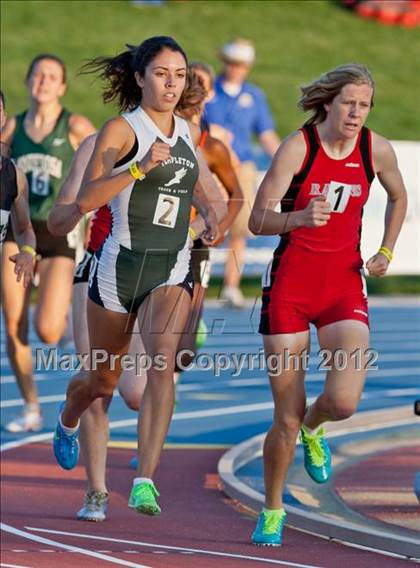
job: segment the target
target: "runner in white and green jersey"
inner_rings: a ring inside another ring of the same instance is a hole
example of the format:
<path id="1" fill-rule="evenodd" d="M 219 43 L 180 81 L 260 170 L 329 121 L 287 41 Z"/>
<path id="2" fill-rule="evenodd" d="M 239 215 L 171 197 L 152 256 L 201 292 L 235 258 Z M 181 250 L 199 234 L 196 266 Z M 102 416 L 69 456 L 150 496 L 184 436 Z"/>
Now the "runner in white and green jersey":
<path id="1" fill-rule="evenodd" d="M 133 180 L 111 202 L 112 227 L 111 232 L 102 249 L 96 256 L 96 263 L 91 272 L 89 298 L 105 308 L 124 313 L 137 312 L 143 299 L 156 287 L 164 285 L 177 285 L 183 287 L 192 295 L 193 279 L 190 267 L 190 245 L 188 230 L 193 190 L 198 177 L 198 167 L 188 122 L 174 115 L 174 129 L 171 137 L 165 136 L 145 111 L 139 106 L 135 111 L 122 115 L 135 133 L 137 150 L 129 161 L 123 160 L 121 164 L 113 169 L 113 174 L 127 171 L 127 167 L 141 161 L 155 142 L 162 143 L 169 147 L 170 157 L 151 170 L 143 180 Z"/>
<path id="2" fill-rule="evenodd" d="M 138 470 L 128 504 L 140 513 L 155 515 L 160 512 L 153 478 L 173 412 L 174 398 L 173 374 L 177 347 L 188 317 L 193 283 L 190 271 L 190 247 L 196 234 L 189 229 L 190 208 L 193 202 L 205 219 L 207 228 L 200 235 L 208 245 L 218 236 L 216 216 L 203 191 L 195 151 L 200 135 L 200 129 L 173 115 L 186 85 L 187 58 L 181 48 L 171 37 L 153 37 L 113 58 L 98 58 L 89 66 L 99 72 L 108 85 L 104 93 L 104 101 L 117 99 L 124 114 L 109 121 L 100 132 L 85 177 L 77 203 L 82 212 L 93 210 L 106 203 L 110 204 L 112 215 L 112 232 L 98 253 L 91 272 L 88 307 L 89 334 L 93 366 L 87 376 L 79 376 L 70 382 L 66 402 L 61 409 L 54 439 L 54 453 L 59 464 L 65 469 L 72 469 L 78 461 L 78 419 L 96 398 L 109 396 L 117 384 L 123 365 L 122 356 L 128 352 L 131 331 L 137 316 L 146 355 L 151 362 L 141 410 L 140 436 L 142 440 Z M 106 355 L 93 361 L 96 348 Z"/>

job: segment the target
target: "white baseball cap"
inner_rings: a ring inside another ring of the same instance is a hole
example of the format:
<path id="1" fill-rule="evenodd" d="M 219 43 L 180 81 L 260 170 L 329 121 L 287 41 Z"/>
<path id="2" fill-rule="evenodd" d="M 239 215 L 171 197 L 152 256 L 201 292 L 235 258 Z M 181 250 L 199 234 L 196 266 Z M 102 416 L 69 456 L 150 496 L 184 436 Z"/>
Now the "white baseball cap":
<path id="1" fill-rule="evenodd" d="M 221 58 L 224 60 L 247 64 L 252 65 L 255 61 L 255 50 L 254 46 L 251 41 L 244 39 L 236 39 L 224 45 L 220 52 Z"/>

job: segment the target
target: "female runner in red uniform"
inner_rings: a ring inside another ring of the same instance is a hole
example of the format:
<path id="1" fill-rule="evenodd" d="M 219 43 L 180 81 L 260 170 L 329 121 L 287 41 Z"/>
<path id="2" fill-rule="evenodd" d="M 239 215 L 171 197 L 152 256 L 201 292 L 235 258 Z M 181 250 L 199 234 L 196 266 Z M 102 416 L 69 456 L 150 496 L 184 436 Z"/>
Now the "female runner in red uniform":
<path id="1" fill-rule="evenodd" d="M 293 458 L 296 438 L 300 430 L 304 452 L 305 469 L 316 483 L 325 483 L 331 475 L 331 456 L 322 426 L 324 422 L 346 419 L 355 412 L 362 393 L 366 372 L 366 351 L 369 345 L 369 326 L 367 300 L 361 271 L 363 264 L 360 252 L 360 237 L 363 206 L 367 201 L 372 180 L 377 175 L 388 196 L 384 235 L 378 252 L 365 264 L 371 276 L 381 276 L 386 273 L 406 212 L 406 193 L 392 146 L 386 139 L 363 126 L 373 105 L 374 83 L 369 71 L 361 65 L 351 64 L 338 67 L 303 88 L 299 105 L 302 110 L 312 112 L 312 116 L 299 131 L 293 133 L 282 143 L 260 188 L 248 225 L 254 234 L 284 234 L 264 277 L 260 331 L 263 335 L 266 355 L 275 354 L 279 369 L 268 368 L 275 409 L 273 422 L 264 444 L 265 507 L 261 513 L 252 539 L 255 544 L 280 545 L 282 529 L 286 514 L 282 506 L 282 493 L 289 465 Z M 304 356 L 297 364 L 287 365 L 293 355 L 302 356 L 309 348 L 309 323 L 316 325 L 320 347 L 332 354 L 323 392 L 310 407 L 306 407 Z M 347 361 L 345 366 L 336 364 L 336 352 Z M 281 201 L 281 214 L 274 210 Z"/>

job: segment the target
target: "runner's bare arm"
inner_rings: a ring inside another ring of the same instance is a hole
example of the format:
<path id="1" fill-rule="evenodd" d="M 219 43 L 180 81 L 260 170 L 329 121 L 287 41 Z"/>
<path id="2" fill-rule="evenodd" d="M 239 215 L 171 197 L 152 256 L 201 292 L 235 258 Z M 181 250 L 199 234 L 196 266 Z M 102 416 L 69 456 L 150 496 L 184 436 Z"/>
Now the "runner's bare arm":
<path id="1" fill-rule="evenodd" d="M 216 139 L 212 139 L 210 148 L 212 157 L 211 167 L 213 172 L 218 178 L 226 190 L 229 196 L 227 204 L 227 214 L 219 225 L 220 237 L 223 241 L 224 236 L 229 229 L 241 209 L 243 202 L 243 193 L 233 166 L 230 153 L 224 143 Z"/>
<path id="2" fill-rule="evenodd" d="M 96 133 L 96 129 L 92 123 L 85 117 L 81 115 L 77 114 L 72 114 L 69 119 L 69 139 L 71 144 L 76 151 L 83 141 L 89 136 Z"/>
<path id="3" fill-rule="evenodd" d="M 36 250 L 36 239 L 31 222 L 28 198 L 28 185 L 26 175 L 18 168 L 16 168 L 17 190 L 18 188 L 17 196 L 13 203 L 11 210 L 13 232 L 20 249 L 24 246 L 30 247 L 31 249 Z M 33 275 L 34 259 L 33 255 L 27 252 L 22 251 L 10 257 L 10 260 L 15 263 L 14 271 L 17 277 L 18 283 L 23 276 L 24 288 L 28 285 L 31 280 Z"/>
<path id="4" fill-rule="evenodd" d="M 330 205 L 325 201 L 325 197 L 318 197 L 311 200 L 308 206 L 303 210 L 286 213 L 279 213 L 274 210 L 285 195 L 295 174 L 299 171 L 305 158 L 306 146 L 302 132 L 295 132 L 285 139 L 277 151 L 270 168 L 264 178 L 258 191 L 249 222 L 249 228 L 253 234 L 270 235 L 286 233 L 299 227 L 315 227 L 325 225 L 329 219 Z"/>
<path id="5" fill-rule="evenodd" d="M 97 134 L 93 134 L 84 140 L 74 155 L 69 173 L 60 189 L 52 209 L 49 214 L 47 222 L 48 229 L 52 235 L 65 235 L 74 229 L 77 224 L 83 217 L 75 201 L 78 195 L 85 170 L 92 154 Z"/>
<path id="6" fill-rule="evenodd" d="M 134 180 L 128 169 L 115 176 L 110 175 L 116 162 L 128 153 L 135 141 L 134 133 L 125 120 L 121 116 L 108 121 L 98 134 L 92 156 L 87 166 L 76 202 L 81 212 L 86 213 L 94 210 L 109 202 Z"/>
<path id="7" fill-rule="evenodd" d="M 381 184 L 387 193 L 388 199 L 385 215 L 385 228 L 381 246 L 393 251 L 405 217 L 407 209 L 407 195 L 404 184 L 395 153 L 389 141 L 378 135 L 372 132 L 372 149 L 373 163 L 375 171 Z M 387 271 L 389 264 L 388 259 L 382 254 L 377 253 L 366 263 L 366 267 L 371 275 L 378 276 L 383 276 Z"/>
<path id="8" fill-rule="evenodd" d="M 7 119 L 7 120 L 3 128 L 0 133 L 0 154 L 7 157 L 10 156 L 10 146 L 16 126 L 16 117 L 11 117 Z"/>
<path id="9" fill-rule="evenodd" d="M 193 192 L 193 204 L 200 214 L 194 220 L 191 225 L 197 234 L 201 234 L 205 230 L 206 226 L 204 218 L 207 214 L 209 210 L 213 211 L 216 222 L 220 223 L 227 214 L 227 206 L 224 196 L 214 179 L 208 167 L 205 159 L 199 147 L 197 150 L 197 159 L 199 167 L 199 177 Z"/>

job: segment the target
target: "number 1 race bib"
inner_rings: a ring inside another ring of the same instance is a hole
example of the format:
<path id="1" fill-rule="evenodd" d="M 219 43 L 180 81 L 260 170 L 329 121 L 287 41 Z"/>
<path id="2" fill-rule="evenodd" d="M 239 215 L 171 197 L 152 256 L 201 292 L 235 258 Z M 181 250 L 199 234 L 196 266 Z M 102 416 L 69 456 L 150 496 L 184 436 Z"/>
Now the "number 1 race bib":
<path id="1" fill-rule="evenodd" d="M 341 182 L 331 181 L 329 184 L 328 194 L 327 192 L 326 200 L 330 203 L 332 212 L 343 213 L 348 203 L 349 198 L 351 194 L 351 185 L 342 183 Z"/>

